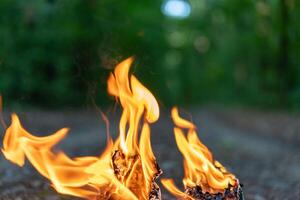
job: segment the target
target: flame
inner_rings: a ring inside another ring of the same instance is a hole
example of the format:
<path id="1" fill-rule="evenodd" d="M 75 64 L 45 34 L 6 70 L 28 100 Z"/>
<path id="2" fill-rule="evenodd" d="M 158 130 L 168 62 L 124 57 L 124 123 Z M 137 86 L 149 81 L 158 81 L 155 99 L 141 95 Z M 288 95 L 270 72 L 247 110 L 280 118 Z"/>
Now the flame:
<path id="1" fill-rule="evenodd" d="M 71 158 L 62 152 L 55 152 L 51 149 L 66 136 L 68 132 L 68 128 L 63 128 L 52 135 L 44 137 L 36 137 L 25 130 L 16 114 L 12 114 L 12 122 L 9 128 L 6 129 L 2 151 L 5 157 L 16 165 L 23 166 L 27 158 L 40 174 L 50 180 L 56 191 L 60 193 L 88 199 L 122 199 L 126 200 L 149 199 L 152 187 L 159 187 L 153 182 L 160 173 L 155 160 L 150 141 L 150 128 L 149 124 L 155 122 L 159 117 L 159 109 L 158 104 L 151 92 L 140 83 L 135 76 L 129 74 L 129 70 L 134 58 L 131 57 L 118 64 L 108 80 L 108 93 L 116 97 L 119 101 L 123 109 L 119 125 L 119 137 L 114 143 L 109 137 L 106 148 L 100 157 L 83 157 Z"/>
<path id="2" fill-rule="evenodd" d="M 234 186 L 237 182 L 235 176 L 230 173 L 217 161 L 213 159 L 213 155 L 205 145 L 198 138 L 196 130 L 196 126 L 191 122 L 184 119 L 179 116 L 178 110 L 175 106 L 171 112 L 172 118 L 176 126 L 174 129 L 174 132 L 177 145 L 184 158 L 184 168 L 185 176 L 183 180 L 183 183 L 186 189 L 192 187 L 200 186 L 203 192 L 215 193 L 222 192 L 230 185 Z M 165 188 L 175 196 L 179 198 L 187 198 L 187 195 L 179 190 L 171 179 L 163 179 L 162 182 Z M 185 136 L 183 129 L 187 129 L 187 136 Z M 192 199 L 192 197 L 188 197 Z"/>

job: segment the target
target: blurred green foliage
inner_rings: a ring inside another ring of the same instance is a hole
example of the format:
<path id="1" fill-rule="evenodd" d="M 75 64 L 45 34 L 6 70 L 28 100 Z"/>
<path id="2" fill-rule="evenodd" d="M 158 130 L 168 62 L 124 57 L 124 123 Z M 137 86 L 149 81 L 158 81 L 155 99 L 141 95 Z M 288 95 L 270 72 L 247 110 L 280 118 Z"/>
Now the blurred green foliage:
<path id="1" fill-rule="evenodd" d="M 145 0 L 141 1 L 99 0 L 0 0 L 0 91 L 8 104 L 22 104 L 37 105 L 49 107 L 86 105 L 94 100 L 101 105 L 107 104 L 106 88 L 105 84 L 108 74 L 119 61 L 134 54 L 137 58 L 133 70 L 138 77 L 154 94 L 162 105 L 212 103 L 233 104 L 295 108 L 300 108 L 300 71 L 299 62 L 300 40 L 299 36 L 300 2 L 295 0 L 189 0 L 193 10 L 187 19 L 174 19 L 163 15 L 161 11 L 162 1 Z"/>

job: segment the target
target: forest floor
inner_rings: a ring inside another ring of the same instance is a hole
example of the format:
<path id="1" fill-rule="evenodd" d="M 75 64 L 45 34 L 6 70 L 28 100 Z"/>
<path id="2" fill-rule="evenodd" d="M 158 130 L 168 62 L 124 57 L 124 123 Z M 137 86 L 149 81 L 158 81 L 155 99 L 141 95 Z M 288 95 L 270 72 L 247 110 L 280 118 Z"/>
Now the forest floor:
<path id="1" fill-rule="evenodd" d="M 300 116 L 282 113 L 254 111 L 239 109 L 235 109 L 189 108 L 182 111 L 197 124 L 199 137 L 209 148 L 213 153 L 215 158 L 221 162 L 230 171 L 236 175 L 244 186 L 243 189 L 246 200 L 291 200 L 300 198 Z M 57 148 L 62 149 L 72 156 L 97 155 L 101 154 L 105 145 L 105 126 L 96 112 L 80 111 L 32 111 L 19 113 L 25 128 L 37 135 L 47 135 L 63 127 L 71 127 L 70 133 Z M 50 200 L 75 199 L 57 194 L 51 187 L 48 181 L 43 178 L 27 163 L 25 167 L 20 168 L 10 163 L 0 153 L 0 200 Z M 169 113 L 162 111 L 160 120 L 152 126 L 152 145 L 159 164 L 164 173 L 161 177 L 174 179 L 179 187 L 183 186 L 181 182 L 183 175 L 182 158 L 177 148 L 172 130 L 172 123 Z M 111 123 L 111 133 L 116 133 L 119 115 L 110 111 L 108 115 Z M 162 187 L 163 199 L 173 199 Z M 112 134 L 115 139 L 117 134 Z M 2 133 L 0 139 L 4 138 Z"/>

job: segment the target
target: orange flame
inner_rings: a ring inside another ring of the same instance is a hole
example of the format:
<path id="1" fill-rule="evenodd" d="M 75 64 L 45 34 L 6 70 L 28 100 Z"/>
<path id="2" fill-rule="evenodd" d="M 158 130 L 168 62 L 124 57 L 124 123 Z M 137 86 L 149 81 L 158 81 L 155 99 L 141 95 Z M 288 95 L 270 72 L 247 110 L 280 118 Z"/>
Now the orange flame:
<path id="1" fill-rule="evenodd" d="M 155 183 L 153 181 L 159 173 L 151 146 L 150 139 L 150 129 L 149 124 L 155 122 L 159 117 L 159 109 L 158 104 L 154 97 L 133 75 L 129 76 L 129 70 L 134 58 L 129 58 L 117 65 L 117 66 L 108 79 L 108 93 L 119 99 L 123 110 L 119 126 L 119 136 L 114 145 L 110 137 L 106 148 L 100 157 L 84 157 L 70 158 L 62 152 L 54 153 L 51 148 L 54 146 L 66 136 L 68 129 L 64 128 L 49 136 L 43 137 L 37 137 L 32 135 L 23 128 L 17 115 L 13 113 L 11 126 L 6 131 L 3 143 L 3 147 L 2 151 L 6 159 L 20 166 L 24 166 L 26 157 L 40 174 L 50 180 L 57 192 L 64 194 L 71 195 L 88 199 L 122 199 L 126 200 L 149 199 L 150 192 Z M 142 128 L 139 140 L 139 136 L 140 124 Z"/>
<path id="2" fill-rule="evenodd" d="M 228 186 L 229 184 L 233 186 L 237 184 L 237 180 L 234 175 L 230 174 L 219 162 L 214 160 L 212 154 L 209 150 L 198 138 L 196 130 L 196 126 L 191 122 L 184 119 L 179 116 L 178 110 L 175 106 L 171 112 L 173 120 L 176 126 L 174 129 L 175 137 L 177 145 L 184 158 L 184 168 L 185 176 L 183 182 L 185 188 L 199 186 L 201 187 L 202 191 L 212 193 L 224 192 L 224 191 Z M 187 195 L 179 190 L 171 179 L 165 179 L 161 182 L 167 189 L 171 193 L 179 198 L 187 198 Z M 182 129 L 188 129 L 186 137 Z"/>

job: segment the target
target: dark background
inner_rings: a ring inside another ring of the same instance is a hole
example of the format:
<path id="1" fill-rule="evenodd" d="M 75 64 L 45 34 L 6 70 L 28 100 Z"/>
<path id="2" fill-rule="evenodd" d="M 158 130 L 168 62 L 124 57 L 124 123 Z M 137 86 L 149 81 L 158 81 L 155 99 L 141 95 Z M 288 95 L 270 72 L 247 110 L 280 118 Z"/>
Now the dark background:
<path id="1" fill-rule="evenodd" d="M 196 124 L 200 139 L 213 153 L 214 157 L 218 160 L 243 183 L 246 200 L 299 200 L 300 192 L 300 58 L 300 0 L 179 0 L 192 8 L 190 14 L 185 17 L 172 17 L 162 11 L 168 0 L 12 0 L 0 0 L 0 89 L 4 102 L 0 117 L 1 125 L 0 142 L 4 136 L 5 126 L 9 124 L 11 111 L 17 111 L 25 128 L 33 134 L 39 136 L 48 135 L 63 127 L 71 127 L 71 132 L 55 149 L 64 150 L 71 156 L 100 155 L 105 146 L 105 125 L 99 112 L 99 108 L 106 114 L 110 122 L 110 131 L 113 138 L 117 138 L 121 107 L 115 105 L 114 99 L 108 96 L 106 90 L 107 77 L 117 63 L 130 56 L 136 56 L 131 72 L 152 92 L 159 102 L 161 114 L 159 121 L 151 126 L 151 142 L 155 156 L 164 173 L 161 177 L 174 179 L 179 188 L 183 189 L 182 182 L 183 172 L 182 157 L 177 147 L 172 131 L 174 126 L 170 116 L 170 106 L 179 105 L 182 115 Z M 5 160 L 0 152 L 0 200 L 65 200 L 74 198 L 58 194 L 51 187 L 48 180 L 43 179 L 28 162 L 22 169 Z M 174 200 L 162 186 L 163 200 Z"/>
<path id="2" fill-rule="evenodd" d="M 0 0 L 0 90 L 6 103 L 6 107 L 35 106 L 50 108 L 67 107 L 84 107 L 94 101 L 103 106 L 107 105 L 106 84 L 107 75 L 118 62 L 132 55 L 136 56 L 135 66 L 132 70 L 139 78 L 155 95 L 162 105 L 184 104 L 191 105 L 216 104 L 300 110 L 300 70 L 299 61 L 300 45 L 299 34 L 300 28 L 299 23 L 300 3 L 295 0 L 200 0 L 185 1 L 193 8 L 189 17 L 182 19 L 167 17 L 161 10 L 164 0 L 123 1 L 117 0 L 47 0 Z"/>

